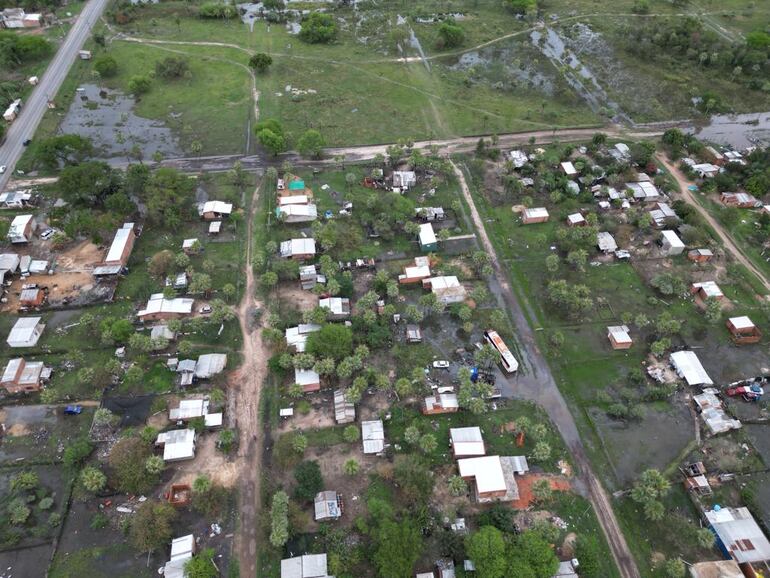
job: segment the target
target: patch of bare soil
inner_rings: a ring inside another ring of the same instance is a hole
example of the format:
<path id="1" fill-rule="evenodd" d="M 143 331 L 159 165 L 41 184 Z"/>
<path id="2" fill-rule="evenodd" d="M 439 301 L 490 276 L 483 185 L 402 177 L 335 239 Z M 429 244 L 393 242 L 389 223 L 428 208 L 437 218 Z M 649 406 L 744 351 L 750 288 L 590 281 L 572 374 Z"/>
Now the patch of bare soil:
<path id="1" fill-rule="evenodd" d="M 304 398 L 311 403 L 311 410 L 305 415 L 295 410 L 294 415 L 288 418 L 283 419 L 277 429 L 278 436 L 289 431 L 331 427 L 336 424 L 334 416 L 333 403 L 333 393 L 329 390 L 320 394 L 313 394 Z"/>
<path id="2" fill-rule="evenodd" d="M 31 433 L 31 431 L 27 425 L 20 423 L 16 423 L 11 426 L 5 431 L 5 435 L 16 437 L 19 437 L 27 435 Z"/>
<path id="3" fill-rule="evenodd" d="M 278 292 L 281 300 L 284 304 L 295 308 L 300 311 L 311 310 L 318 304 L 318 296 L 311 291 L 302 290 L 296 282 L 292 282 L 282 284 Z"/>
<path id="4" fill-rule="evenodd" d="M 237 463 L 221 452 L 216 449 L 216 434 L 211 433 L 199 439 L 196 445 L 195 458 L 192 460 L 181 462 L 174 466 L 176 469 L 171 484 L 192 484 L 196 477 L 203 475 L 209 476 L 214 483 L 229 488 L 233 488 L 238 480 L 239 474 Z"/>

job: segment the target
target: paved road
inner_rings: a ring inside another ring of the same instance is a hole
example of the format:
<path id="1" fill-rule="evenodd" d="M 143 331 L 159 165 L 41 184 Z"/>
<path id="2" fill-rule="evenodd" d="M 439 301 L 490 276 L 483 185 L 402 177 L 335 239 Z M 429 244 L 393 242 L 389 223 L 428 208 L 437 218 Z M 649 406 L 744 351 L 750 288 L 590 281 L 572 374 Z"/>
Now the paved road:
<path id="1" fill-rule="evenodd" d="M 735 260 L 742 264 L 759 279 L 766 289 L 770 292 L 770 282 L 767 278 L 744 253 L 729 233 L 722 226 L 695 197 L 688 187 L 696 185 L 687 178 L 681 170 L 662 153 L 656 153 L 656 157 L 666 168 L 677 182 L 682 198 L 695 209 L 715 231 L 724 245 L 726 250 L 732 255 Z"/>
<path id="2" fill-rule="evenodd" d="M 25 103 L 19 116 L 9 127 L 5 141 L 0 148 L 0 165 L 7 165 L 6 173 L 0 176 L 0 191 L 4 190 L 9 178 L 24 150 L 23 141 L 32 138 L 42 117 L 46 111 L 49 98 L 54 98 L 96 21 L 101 15 L 109 0 L 90 0 L 83 9 L 37 85 Z"/>
<path id="3" fill-rule="evenodd" d="M 592 504 L 609 545 L 616 564 L 623 578 L 640 578 L 640 574 L 604 489 L 592 470 L 572 415 L 552 375 L 548 364 L 540 351 L 533 331 L 523 311 L 520 303 L 515 297 L 508 281 L 509 277 L 500 264 L 493 246 L 487 234 L 466 181 L 464 173 L 453 163 L 454 172 L 457 177 L 468 205 L 484 251 L 491 256 L 495 274 L 502 290 L 502 296 L 513 319 L 521 347 L 522 360 L 531 371 L 515 378 L 515 396 L 534 401 L 544 408 L 561 433 L 573 456 L 577 467 L 578 480 L 583 487 L 578 488 Z"/>

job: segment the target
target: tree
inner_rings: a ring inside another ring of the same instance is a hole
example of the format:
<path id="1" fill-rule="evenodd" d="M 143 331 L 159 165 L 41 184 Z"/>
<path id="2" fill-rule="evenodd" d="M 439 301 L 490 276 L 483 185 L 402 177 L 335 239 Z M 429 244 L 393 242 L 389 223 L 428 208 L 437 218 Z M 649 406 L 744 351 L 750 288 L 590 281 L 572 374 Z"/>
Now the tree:
<path id="1" fill-rule="evenodd" d="M 433 473 L 429 468 L 426 461 L 419 456 L 411 454 L 409 455 L 398 455 L 395 460 L 394 467 L 394 479 L 398 484 L 406 499 L 415 502 L 422 502 L 430 496 L 434 484 Z"/>
<path id="2" fill-rule="evenodd" d="M 666 577 L 667 578 L 684 578 L 686 573 L 686 567 L 684 562 L 679 558 L 670 559 L 665 562 L 663 566 L 663 571 Z"/>
<path id="3" fill-rule="evenodd" d="M 162 78 L 170 80 L 177 79 L 189 75 L 190 71 L 187 59 L 177 56 L 169 56 L 156 62 L 155 67 L 156 75 Z"/>
<path id="4" fill-rule="evenodd" d="M 303 19 L 298 37 L 303 41 L 312 44 L 329 43 L 335 40 L 337 35 L 337 27 L 333 14 L 318 12 L 312 12 Z"/>
<path id="5" fill-rule="evenodd" d="M 657 469 L 647 469 L 640 477 L 634 485 L 631 491 L 630 496 L 632 500 L 643 506 L 645 517 L 650 520 L 658 520 L 662 518 L 664 514 L 664 509 L 661 500 L 668 492 L 670 488 L 670 483 Z"/>
<path id="6" fill-rule="evenodd" d="M 540 441 L 534 446 L 532 454 L 532 458 L 536 461 L 542 462 L 549 459 L 551 455 L 551 448 L 549 444 L 544 441 Z"/>
<path id="7" fill-rule="evenodd" d="M 548 272 L 552 274 L 557 272 L 559 268 L 560 261 L 558 255 L 554 254 L 551 254 L 546 257 L 545 262 L 546 268 Z"/>
<path id="8" fill-rule="evenodd" d="M 91 493 L 97 493 L 103 490 L 106 485 L 107 479 L 104 473 L 96 467 L 88 466 L 82 470 L 79 477 L 81 484 L 85 490 Z"/>
<path id="9" fill-rule="evenodd" d="M 118 489 L 127 493 L 140 494 L 145 492 L 155 484 L 154 476 L 148 475 L 144 467 L 145 461 L 150 454 L 150 449 L 140 438 L 128 437 L 120 440 L 114 445 L 109 455 L 109 464 L 115 473 Z"/>
<path id="10" fill-rule="evenodd" d="M 90 454 L 93 450 L 93 446 L 87 438 L 81 438 L 72 443 L 65 448 L 63 456 L 63 462 L 65 466 L 70 469 L 74 468 L 81 464 Z"/>
<path id="11" fill-rule="evenodd" d="M 438 444 L 434 435 L 430 433 L 425 433 L 427 434 L 422 435 L 419 442 L 420 448 L 425 454 L 433 452 L 436 449 Z"/>
<path id="12" fill-rule="evenodd" d="M 213 484 L 210 478 L 206 475 L 199 475 L 194 479 L 192 486 L 193 493 L 202 494 L 208 493 L 212 488 Z"/>
<path id="13" fill-rule="evenodd" d="M 35 161 L 39 162 L 45 167 L 51 170 L 58 168 L 60 164 L 80 163 L 93 154 L 93 144 L 90 138 L 75 134 L 63 134 L 43 139 L 37 144 L 34 150 Z"/>
<path id="14" fill-rule="evenodd" d="M 61 171 L 57 185 L 59 192 L 64 200 L 74 205 L 90 208 L 94 206 L 102 206 L 109 196 L 119 191 L 121 184 L 120 173 L 114 170 L 106 163 L 99 161 L 89 161 L 74 165 L 65 166 Z"/>
<path id="15" fill-rule="evenodd" d="M 507 0 L 507 4 L 512 11 L 516 14 L 526 14 L 532 12 L 536 7 L 536 0 Z"/>
<path id="16" fill-rule="evenodd" d="M 454 496 L 461 496 L 466 494 L 467 490 L 467 484 L 463 478 L 457 475 L 454 475 L 449 478 L 447 483 L 450 493 Z"/>
<path id="17" fill-rule="evenodd" d="M 340 324 L 324 324 L 319 331 L 310 333 L 307 340 L 306 347 L 306 351 L 317 358 L 322 359 L 328 358 L 334 360 L 340 360 L 350 355 L 353 349 L 353 336 L 351 328 Z"/>
<path id="18" fill-rule="evenodd" d="M 7 510 L 9 519 L 12 525 L 23 525 L 29 518 L 31 511 L 26 505 L 24 499 L 20 498 L 15 498 L 8 504 Z"/>
<path id="19" fill-rule="evenodd" d="M 154 346 L 152 338 L 148 335 L 140 333 L 135 333 L 129 338 L 128 347 L 133 350 L 143 353 L 147 353 L 153 350 Z"/>
<path id="20" fill-rule="evenodd" d="M 529 531 L 521 534 L 517 537 L 514 543 L 509 561 L 514 563 L 525 564 L 532 570 L 531 576 L 536 577 L 541 577 L 552 576 L 555 572 L 558 566 L 558 559 L 554 553 L 549 543 L 537 532 Z M 510 569 L 509 564 L 509 575 L 516 576 Z"/>
<path id="21" fill-rule="evenodd" d="M 575 554 L 580 562 L 580 567 L 581 575 L 585 578 L 601 578 L 601 552 L 598 540 L 595 536 L 585 535 L 578 535 L 575 546 Z"/>
<path id="22" fill-rule="evenodd" d="M 257 53 L 252 55 L 249 61 L 249 65 L 258 73 L 262 73 L 266 72 L 273 62 L 272 56 L 264 53 Z"/>
<path id="23" fill-rule="evenodd" d="M 506 574 L 506 547 L 502 532 L 493 526 L 484 526 L 477 532 L 468 536 L 466 540 L 466 556 L 473 561 L 476 568 L 476 575 L 480 578 L 504 578 Z"/>
<path id="24" fill-rule="evenodd" d="M 162 457 L 157 455 L 150 455 L 145 461 L 145 468 L 148 473 L 155 476 L 159 475 L 165 467 L 165 463 Z"/>
<path id="25" fill-rule="evenodd" d="M 587 264 L 588 252 L 584 249 L 579 249 L 574 251 L 569 252 L 566 259 L 567 263 L 580 273 L 584 273 Z"/>
<path id="26" fill-rule="evenodd" d="M 269 129 L 265 128 L 257 132 L 256 136 L 262 146 L 268 151 L 275 156 L 287 149 L 287 144 L 284 136 L 276 133 Z"/>
<path id="27" fill-rule="evenodd" d="M 306 157 L 317 158 L 321 157 L 322 150 L 325 145 L 325 141 L 320 132 L 314 129 L 309 129 L 302 135 L 297 143 L 297 148 L 301 155 Z"/>
<path id="28" fill-rule="evenodd" d="M 533 496 L 540 502 L 546 502 L 550 500 L 553 496 L 553 490 L 551 487 L 550 481 L 546 478 L 542 478 L 534 482 L 532 486 Z"/>
<path id="29" fill-rule="evenodd" d="M 129 92 L 135 96 L 140 96 L 146 93 L 150 90 L 152 82 L 148 76 L 140 75 L 133 75 L 129 81 L 128 86 Z"/>
<path id="30" fill-rule="evenodd" d="M 118 63 L 110 54 L 101 54 L 95 58 L 93 62 L 93 67 L 96 72 L 98 72 L 99 76 L 103 78 L 114 77 L 118 70 Z"/>
<path id="31" fill-rule="evenodd" d="M 289 497 L 285 492 L 280 491 L 273 495 L 270 514 L 271 518 L 271 526 L 270 541 L 273 546 L 279 548 L 285 544 L 289 537 L 288 528 L 288 511 Z"/>
<path id="32" fill-rule="evenodd" d="M 219 578 L 220 573 L 214 562 L 215 550 L 211 548 L 207 548 L 195 555 L 184 564 L 184 574 L 185 578 Z"/>
<path id="33" fill-rule="evenodd" d="M 173 536 L 172 524 L 177 514 L 173 506 L 167 503 L 148 500 L 139 507 L 131 520 L 130 539 L 135 548 L 140 551 L 151 552 L 166 546 Z"/>
<path id="34" fill-rule="evenodd" d="M 351 458 L 346 461 L 343 465 L 343 470 L 345 474 L 350 476 L 354 476 L 358 474 L 360 470 L 360 464 L 356 460 Z"/>
<path id="35" fill-rule="evenodd" d="M 374 536 L 375 547 L 373 557 L 374 562 L 382 578 L 402 578 L 412 575 L 413 568 L 422 550 L 422 537 L 420 531 L 410 519 L 406 518 L 399 522 L 385 517 L 376 530 Z"/>
<path id="36" fill-rule="evenodd" d="M 710 297 L 706 299 L 705 318 L 711 323 L 718 323 L 722 316 L 722 307 L 720 302 L 716 298 Z"/>
<path id="37" fill-rule="evenodd" d="M 349 425 L 344 429 L 343 434 L 343 439 L 348 443 L 354 443 L 358 441 L 360 437 L 360 433 L 358 427 L 354 425 Z"/>
<path id="38" fill-rule="evenodd" d="M 13 493 L 18 493 L 29 492 L 35 490 L 39 485 L 39 477 L 36 472 L 27 470 L 19 473 L 12 478 L 10 486 Z"/>
<path id="39" fill-rule="evenodd" d="M 437 49 L 453 48 L 461 45 L 465 38 L 464 30 L 452 20 L 442 22 L 439 26 L 437 32 L 438 37 L 437 44 Z"/>
<path id="40" fill-rule="evenodd" d="M 149 179 L 145 188 L 145 197 L 148 210 L 149 220 L 156 224 L 160 224 L 170 229 L 178 229 L 184 220 L 192 217 L 192 205 L 194 198 L 194 182 L 184 174 L 172 168 L 163 167 L 156 170 Z"/>
<path id="41" fill-rule="evenodd" d="M 97 409 L 94 414 L 93 420 L 93 424 L 98 427 L 102 427 L 111 426 L 115 425 L 119 418 L 113 414 L 108 408 L 103 407 Z"/>
<path id="42" fill-rule="evenodd" d="M 296 498 L 306 501 L 310 501 L 314 499 L 317 493 L 323 489 L 323 480 L 318 462 L 314 461 L 303 461 L 294 469 L 294 476 L 297 483 L 294 494 Z"/>

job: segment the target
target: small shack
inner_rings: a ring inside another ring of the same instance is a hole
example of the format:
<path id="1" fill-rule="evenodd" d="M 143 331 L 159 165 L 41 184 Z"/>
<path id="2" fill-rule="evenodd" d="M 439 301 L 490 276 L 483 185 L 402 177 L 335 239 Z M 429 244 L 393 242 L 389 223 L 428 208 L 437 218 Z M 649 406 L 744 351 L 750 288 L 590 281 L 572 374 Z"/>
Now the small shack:
<path id="1" fill-rule="evenodd" d="M 8 230 L 7 237 L 8 241 L 14 244 L 29 243 L 36 228 L 36 224 L 33 215 L 17 215 L 12 221 Z"/>
<path id="2" fill-rule="evenodd" d="M 454 303 L 460 303 L 464 301 L 466 297 L 466 291 L 464 287 L 456 276 L 440 276 L 424 279 L 422 283 L 424 289 L 429 289 L 436 297 L 438 301 L 446 305 Z"/>
<path id="3" fill-rule="evenodd" d="M 320 375 L 312 369 L 304 369 L 294 368 L 294 382 L 302 386 L 303 392 L 307 393 L 319 391 L 321 387 L 320 380 Z"/>
<path id="4" fill-rule="evenodd" d="M 618 248 L 618 246 L 613 236 L 608 232 L 598 232 L 597 235 L 597 245 L 600 251 L 606 254 L 614 253 Z"/>
<path id="5" fill-rule="evenodd" d="M 677 351 L 670 354 L 670 362 L 679 377 L 683 379 L 691 386 L 708 386 L 713 385 L 713 381 L 706 372 L 696 354 L 691 351 Z"/>
<path id="6" fill-rule="evenodd" d="M 364 454 L 378 454 L 382 452 L 385 444 L 384 428 L 382 420 L 373 420 L 369 421 L 362 421 L 361 424 L 363 450 Z"/>
<path id="7" fill-rule="evenodd" d="M 45 326 L 41 317 L 27 317 L 18 319 L 11 330 L 7 338 L 7 343 L 9 347 L 15 348 L 34 347 L 38 342 L 44 330 Z"/>
<path id="8" fill-rule="evenodd" d="M 342 503 L 341 496 L 335 491 L 328 490 L 319 492 L 315 497 L 314 502 L 315 521 L 334 520 L 339 519 L 342 515 Z"/>
<path id="9" fill-rule="evenodd" d="M 573 163 L 569 161 L 559 163 L 564 174 L 569 178 L 573 178 L 577 176 L 578 172 Z"/>
<path id="10" fill-rule="evenodd" d="M 575 213 L 567 216 L 567 223 L 569 227 L 585 226 L 588 224 L 584 216 L 580 213 Z"/>
<path id="11" fill-rule="evenodd" d="M 155 446 L 163 449 L 163 457 L 164 461 L 169 462 L 193 459 L 195 456 L 196 431 L 189 428 L 168 431 L 160 433 L 156 439 Z"/>
<path id="12" fill-rule="evenodd" d="M 311 238 L 298 238 L 281 242 L 280 247 L 280 253 L 282 257 L 297 260 L 311 259 L 315 256 L 316 252 L 315 240 Z"/>
<path id="13" fill-rule="evenodd" d="M 328 310 L 328 318 L 332 320 L 340 320 L 348 318 L 351 312 L 350 298 L 330 297 L 329 298 L 319 299 L 318 306 L 327 310 Z"/>
<path id="14" fill-rule="evenodd" d="M 450 444 L 452 448 L 454 458 L 461 458 L 483 456 L 486 452 L 484 441 L 480 427 L 476 426 L 472 427 L 450 428 Z"/>
<path id="15" fill-rule="evenodd" d="M 427 252 L 432 252 L 438 250 L 438 241 L 432 225 L 431 223 L 424 223 L 419 225 L 419 231 L 418 235 L 420 247 L 421 250 Z"/>
<path id="16" fill-rule="evenodd" d="M 695 249 L 688 252 L 688 259 L 693 262 L 702 263 L 710 261 L 713 257 L 713 252 L 708 249 Z"/>
<path id="17" fill-rule="evenodd" d="M 664 255 L 671 256 L 682 254 L 686 246 L 675 232 L 671 230 L 664 230 L 661 233 L 660 245 L 661 243 L 661 251 Z"/>
<path id="18" fill-rule="evenodd" d="M 731 317 L 726 321 L 726 325 L 731 335 L 732 340 L 737 344 L 742 345 L 759 343 L 762 334 L 759 329 L 751 320 L 748 316 Z"/>
<path id="19" fill-rule="evenodd" d="M 407 343 L 422 343 L 422 335 L 421 330 L 419 325 L 413 324 L 408 324 L 406 327 L 406 339 Z"/>
<path id="20" fill-rule="evenodd" d="M 704 282 L 699 282 L 691 284 L 691 293 L 697 296 L 704 301 L 710 298 L 722 301 L 725 297 L 719 286 L 713 281 L 706 281 Z"/>
<path id="21" fill-rule="evenodd" d="M 398 280 L 399 284 L 406 284 L 417 283 L 431 276 L 430 261 L 428 256 L 419 256 L 414 259 L 414 265 L 404 267 L 404 273 L 399 275 Z"/>
<path id="22" fill-rule="evenodd" d="M 43 382 L 49 378 L 51 374 L 51 369 L 46 367 L 43 362 L 28 362 L 21 358 L 16 358 L 10 360 L 7 364 L 0 379 L 0 384 L 9 394 L 26 393 L 34 392 L 40 390 Z"/>
<path id="23" fill-rule="evenodd" d="M 613 350 L 625 350 L 631 348 L 633 341 L 629 334 L 629 329 L 625 324 L 620 326 L 611 326 L 607 327 L 608 333 L 608 338 L 612 346 Z"/>
<path id="24" fill-rule="evenodd" d="M 340 389 L 334 391 L 334 403 L 335 421 L 339 424 L 352 423 L 355 419 L 355 405 L 348 400 L 344 390 Z"/>
<path id="25" fill-rule="evenodd" d="M 523 211 L 522 218 L 522 224 L 534 224 L 546 222 L 549 220 L 549 214 L 546 208 L 542 207 L 536 208 L 527 208 Z"/>
<path id="26" fill-rule="evenodd" d="M 426 397 L 425 396 L 422 409 L 422 413 L 425 415 L 452 413 L 459 411 L 459 402 L 456 394 L 452 393 L 435 393 Z"/>

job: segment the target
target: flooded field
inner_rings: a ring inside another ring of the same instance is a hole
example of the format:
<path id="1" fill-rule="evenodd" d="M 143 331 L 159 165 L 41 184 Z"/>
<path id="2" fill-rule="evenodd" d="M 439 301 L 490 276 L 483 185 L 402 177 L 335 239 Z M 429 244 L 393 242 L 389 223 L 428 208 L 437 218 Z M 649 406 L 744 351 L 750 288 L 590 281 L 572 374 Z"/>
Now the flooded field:
<path id="1" fill-rule="evenodd" d="M 104 158 L 130 155 L 132 148 L 139 146 L 145 158 L 149 158 L 157 152 L 165 156 L 181 156 L 183 151 L 172 131 L 162 123 L 137 116 L 133 113 L 134 103 L 132 98 L 115 91 L 105 90 L 91 84 L 82 86 L 60 126 L 61 132 L 78 134 L 91 139 Z"/>
<path id="2" fill-rule="evenodd" d="M 751 146 L 766 146 L 770 144 L 770 112 L 730 115 L 717 115 L 712 117 L 709 124 L 688 129 L 688 132 L 695 135 L 700 139 L 732 147 L 736 149 L 741 149 Z"/>

